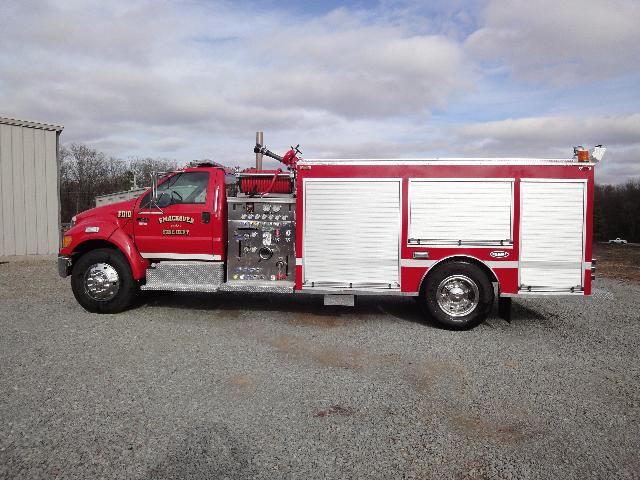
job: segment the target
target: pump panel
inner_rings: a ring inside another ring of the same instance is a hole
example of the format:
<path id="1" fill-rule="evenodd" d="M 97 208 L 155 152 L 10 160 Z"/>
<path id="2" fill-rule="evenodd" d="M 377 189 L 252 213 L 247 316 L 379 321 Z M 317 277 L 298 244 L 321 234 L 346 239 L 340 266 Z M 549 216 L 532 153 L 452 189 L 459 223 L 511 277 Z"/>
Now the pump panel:
<path id="1" fill-rule="evenodd" d="M 228 199 L 228 240 L 227 281 L 293 281 L 295 277 L 295 198 L 287 197 L 240 197 Z"/>

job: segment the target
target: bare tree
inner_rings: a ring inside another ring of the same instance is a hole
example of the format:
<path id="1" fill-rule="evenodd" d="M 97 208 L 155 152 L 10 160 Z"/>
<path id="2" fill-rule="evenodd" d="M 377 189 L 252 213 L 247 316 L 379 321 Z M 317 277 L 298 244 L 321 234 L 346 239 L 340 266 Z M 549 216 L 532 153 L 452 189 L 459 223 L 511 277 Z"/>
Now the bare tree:
<path id="1" fill-rule="evenodd" d="M 629 241 L 640 242 L 640 180 L 630 180 L 626 184 L 618 185 L 596 185 L 595 189 L 594 234 L 595 240 L 606 240 L 618 237 L 623 238 Z"/>
<path id="2" fill-rule="evenodd" d="M 76 143 L 62 146 L 60 150 L 61 206 L 61 215 L 63 223 L 70 221 L 71 217 L 77 213 L 95 207 L 95 196 L 131 189 L 133 185 L 134 176 L 138 186 L 149 186 L 151 182 L 151 173 L 155 171 L 170 171 L 175 170 L 177 165 L 175 161 L 167 159 L 141 158 L 134 158 L 127 161 L 113 157 L 106 157 L 103 153 L 85 145 Z"/>
<path id="3" fill-rule="evenodd" d="M 129 160 L 129 169 L 132 175 L 135 175 L 136 183 L 140 186 L 151 186 L 151 177 L 154 172 L 169 172 L 177 169 L 177 164 L 175 160 L 166 159 L 160 158 L 158 159 L 146 157 L 147 158 L 133 158 Z"/>

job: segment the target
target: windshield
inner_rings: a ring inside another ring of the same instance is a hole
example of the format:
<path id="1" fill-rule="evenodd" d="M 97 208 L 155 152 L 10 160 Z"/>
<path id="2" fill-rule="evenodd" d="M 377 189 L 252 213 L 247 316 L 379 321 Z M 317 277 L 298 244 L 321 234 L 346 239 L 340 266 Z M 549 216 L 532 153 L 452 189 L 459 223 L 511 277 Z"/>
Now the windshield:
<path id="1" fill-rule="evenodd" d="M 157 187 L 157 196 L 159 200 L 162 196 L 164 201 L 169 202 L 170 205 L 177 204 L 204 204 L 206 201 L 207 189 L 209 178 L 209 172 L 183 172 L 172 176 Z M 152 196 L 151 191 L 145 195 L 140 204 L 140 208 L 149 208 Z"/>

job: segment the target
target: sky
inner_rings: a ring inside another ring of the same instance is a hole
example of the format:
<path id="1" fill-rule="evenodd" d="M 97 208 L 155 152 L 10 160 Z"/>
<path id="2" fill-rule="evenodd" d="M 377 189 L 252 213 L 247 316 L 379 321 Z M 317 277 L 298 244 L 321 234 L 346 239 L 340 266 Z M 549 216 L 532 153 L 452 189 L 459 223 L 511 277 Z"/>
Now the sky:
<path id="1" fill-rule="evenodd" d="M 148 156 L 176 159 L 180 163 L 206 158 L 230 165 L 251 166 L 256 159 L 252 152 L 256 130 L 263 130 L 267 147 L 282 154 L 290 145 L 300 144 L 305 158 L 389 158 L 463 156 L 571 157 L 573 146 L 605 144 L 609 151 L 595 172 L 598 183 L 619 183 L 640 178 L 640 0 L 437 0 L 321 1 L 115 0 L 94 2 L 86 0 L 0 0 L 0 116 L 63 124 L 62 143 L 82 142 L 119 159 Z"/>

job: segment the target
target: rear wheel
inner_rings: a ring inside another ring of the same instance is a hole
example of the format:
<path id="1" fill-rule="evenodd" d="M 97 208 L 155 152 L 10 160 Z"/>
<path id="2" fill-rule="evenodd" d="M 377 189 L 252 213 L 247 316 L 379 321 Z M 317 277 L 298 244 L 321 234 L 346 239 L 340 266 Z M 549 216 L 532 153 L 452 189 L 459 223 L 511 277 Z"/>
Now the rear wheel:
<path id="1" fill-rule="evenodd" d="M 119 250 L 105 248 L 90 251 L 81 256 L 73 266 L 71 281 L 72 289 L 75 297 L 82 307 L 93 313 L 117 313 L 123 311 L 131 304 L 137 292 L 137 285 L 132 276 L 130 267 L 125 257 Z"/>
<path id="2" fill-rule="evenodd" d="M 426 285 L 421 296 L 422 301 L 429 315 L 439 323 L 449 329 L 461 330 L 473 328 L 485 320 L 491 309 L 494 298 L 493 288 L 491 282 L 483 270 L 476 265 L 462 261 L 444 263 L 428 276 Z"/>

